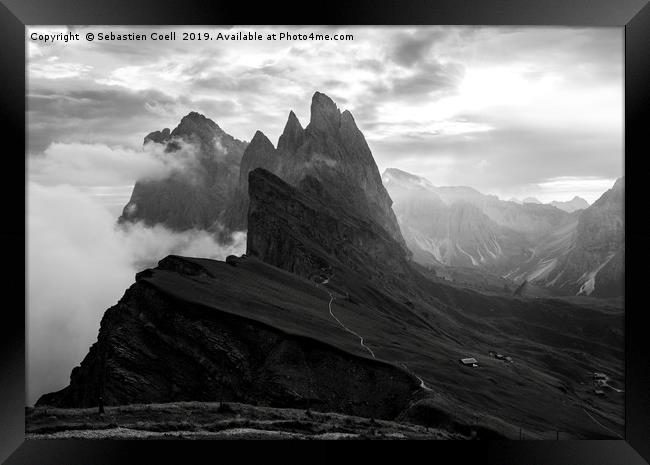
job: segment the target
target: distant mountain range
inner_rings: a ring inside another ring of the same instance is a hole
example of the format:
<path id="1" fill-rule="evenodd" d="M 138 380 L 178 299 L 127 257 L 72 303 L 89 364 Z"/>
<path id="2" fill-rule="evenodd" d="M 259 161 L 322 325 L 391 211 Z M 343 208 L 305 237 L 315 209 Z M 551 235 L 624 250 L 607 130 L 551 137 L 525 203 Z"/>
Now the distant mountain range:
<path id="1" fill-rule="evenodd" d="M 624 178 L 619 178 L 611 189 L 607 191 L 592 205 L 586 209 L 570 215 L 571 221 L 547 236 L 532 249 L 532 257 L 511 272 L 509 276 L 519 281 L 525 279 L 570 294 L 580 294 L 609 297 L 624 295 Z"/>
<path id="2" fill-rule="evenodd" d="M 225 261 L 168 256 L 154 268 L 141 271 L 123 297 L 103 315 L 97 340 L 79 366 L 72 370 L 69 387 L 40 397 L 36 406 L 95 407 L 100 397 L 108 405 L 220 400 L 273 407 L 337 413 L 432 426 L 468 438 L 514 438 L 523 433 L 541 439 L 549 431 L 560 431 L 572 438 L 612 436 L 583 411 L 586 400 L 596 403 L 587 375 L 596 369 L 607 372 L 615 385 L 623 382 L 623 312 L 609 302 L 592 299 L 532 299 L 506 289 L 481 293 L 439 277 L 418 262 L 497 270 L 537 259 L 531 245 L 571 225 L 575 217 L 550 205 L 506 203 L 468 188 L 436 188 L 422 178 L 392 169 L 385 172 L 383 182 L 368 146 L 349 112 L 340 112 L 330 97 L 317 92 L 312 99 L 310 123 L 304 130 L 292 112 L 276 148 L 258 131 L 248 145 L 227 138 L 205 119 L 193 115 L 204 138 L 187 133 L 181 138 L 199 143 L 202 166 L 213 170 L 188 192 L 207 209 L 191 210 L 184 221 L 179 209 L 185 201 L 176 198 L 189 178 L 155 184 L 160 196 L 176 200 L 168 204 L 134 191 L 132 213 L 121 219 L 129 222 L 151 210 L 162 216 L 141 216 L 143 220 L 170 224 L 161 212 L 168 211 L 178 228 L 219 221 L 247 229 L 247 251 L 241 256 L 228 256 Z M 620 194 L 617 189 L 576 227 L 576 249 L 591 267 L 606 252 L 593 246 L 602 242 L 615 246 L 617 222 L 612 220 L 612 234 L 596 231 L 592 225 L 608 221 Z M 615 391 L 598 407 L 611 431 L 623 431 L 623 396 Z M 237 171 L 237 152 L 243 146 L 238 173 L 215 205 L 206 201 L 219 189 L 210 182 Z M 213 134 L 219 134 L 222 145 L 230 143 L 231 160 L 202 158 L 210 154 Z M 173 152 L 180 142 L 163 130 L 147 138 Z M 459 358 L 473 357 L 481 368 L 460 365 Z M 512 363 L 495 357 L 496 351 L 511 357 Z M 600 271 L 594 274 L 595 289 L 600 289 Z M 246 206 L 245 220 L 237 209 Z"/>
<path id="3" fill-rule="evenodd" d="M 475 267 L 495 273 L 519 283 L 525 280 L 547 287 L 564 294 L 581 294 L 601 296 L 622 295 L 622 262 L 624 243 L 622 220 L 623 204 L 623 178 L 619 179 L 611 190 L 605 193 L 591 207 L 578 197 L 560 205 L 544 205 L 532 198 L 526 199 L 521 203 L 500 200 L 495 196 L 485 195 L 469 187 L 436 187 L 426 179 L 395 169 L 387 169 L 383 175 L 383 181 L 395 203 L 394 208 L 407 244 L 413 252 L 415 260 L 425 265 L 445 265 L 455 267 Z"/>
<path id="4" fill-rule="evenodd" d="M 582 210 L 588 208 L 589 206 L 588 202 L 584 199 L 580 197 L 576 196 L 574 198 L 568 201 L 553 201 L 549 203 L 557 208 L 561 209 L 570 213 L 578 210 Z"/>
<path id="5" fill-rule="evenodd" d="M 579 196 L 575 196 L 574 198 L 568 201 L 553 201 L 547 204 L 565 211 L 570 213 L 579 210 L 587 208 L 590 204 L 585 200 Z M 522 204 L 528 203 L 537 204 L 543 204 L 539 200 L 533 197 L 528 197 L 522 200 L 512 197 L 507 201 Z"/>

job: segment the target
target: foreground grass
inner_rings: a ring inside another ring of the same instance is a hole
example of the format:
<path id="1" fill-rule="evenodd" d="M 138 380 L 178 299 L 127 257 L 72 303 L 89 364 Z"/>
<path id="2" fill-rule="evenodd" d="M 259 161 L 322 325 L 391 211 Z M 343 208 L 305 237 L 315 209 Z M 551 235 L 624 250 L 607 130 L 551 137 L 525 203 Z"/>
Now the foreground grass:
<path id="1" fill-rule="evenodd" d="M 104 415 L 99 415 L 96 408 L 88 409 L 65 409 L 46 407 L 26 408 L 26 439 L 38 439 L 84 438 L 91 439 L 318 439 L 463 439 L 459 435 L 418 425 L 306 410 L 273 408 L 234 403 L 227 403 L 221 409 L 219 403 L 193 402 L 178 402 L 163 404 L 140 404 L 106 407 Z"/>

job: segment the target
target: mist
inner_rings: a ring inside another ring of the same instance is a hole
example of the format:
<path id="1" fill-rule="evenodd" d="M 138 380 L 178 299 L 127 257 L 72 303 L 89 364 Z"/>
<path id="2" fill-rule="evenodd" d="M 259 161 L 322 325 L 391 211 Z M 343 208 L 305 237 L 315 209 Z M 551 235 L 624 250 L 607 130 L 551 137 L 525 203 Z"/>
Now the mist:
<path id="1" fill-rule="evenodd" d="M 81 362 L 91 344 L 96 342 L 101 318 L 106 309 L 115 304 L 133 282 L 135 273 L 153 265 L 159 260 L 170 254 L 219 259 L 223 259 L 230 254 L 242 254 L 245 250 L 246 236 L 244 232 L 234 234 L 231 243 L 224 245 L 217 243 L 212 235 L 204 231 L 175 232 L 161 226 L 147 227 L 140 223 L 126 226 L 117 226 L 115 216 L 95 198 L 76 186 L 61 184 L 49 186 L 30 180 L 28 184 L 27 309 L 27 404 L 32 405 L 42 394 L 61 389 L 68 384 L 71 370 Z M 70 169 L 65 163 L 49 165 Z M 154 173 L 157 168 L 151 164 Z"/>
<path id="2" fill-rule="evenodd" d="M 132 184 L 136 180 L 154 180 L 166 178 L 174 171 L 190 172 L 196 165 L 197 149 L 194 145 L 181 140 L 174 140 L 178 149 L 172 152 L 166 152 L 163 144 L 146 143 L 140 151 L 118 146 L 109 146 L 104 144 L 75 142 L 71 143 L 55 142 L 49 145 L 42 154 L 30 156 L 28 164 L 30 180 L 49 185 L 68 184 L 82 186 L 103 186 Z"/>

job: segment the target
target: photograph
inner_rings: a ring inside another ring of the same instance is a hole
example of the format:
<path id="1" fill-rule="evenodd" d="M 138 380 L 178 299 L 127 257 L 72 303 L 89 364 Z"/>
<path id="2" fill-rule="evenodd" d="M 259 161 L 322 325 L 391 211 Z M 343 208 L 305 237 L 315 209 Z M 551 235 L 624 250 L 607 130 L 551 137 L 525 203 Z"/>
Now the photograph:
<path id="1" fill-rule="evenodd" d="M 625 439 L 625 32 L 619 27 L 530 26 L 34 26 L 25 26 L 26 154 L 26 379 L 25 438 L 30 439 L 283 439 L 565 440 Z"/>

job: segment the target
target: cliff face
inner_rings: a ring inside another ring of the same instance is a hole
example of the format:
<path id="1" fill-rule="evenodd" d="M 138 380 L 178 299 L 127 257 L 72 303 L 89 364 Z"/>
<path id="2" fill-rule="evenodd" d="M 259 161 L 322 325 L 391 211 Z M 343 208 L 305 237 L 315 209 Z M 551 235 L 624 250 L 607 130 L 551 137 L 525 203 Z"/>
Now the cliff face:
<path id="1" fill-rule="evenodd" d="M 520 277 L 525 277 L 530 281 L 545 285 L 563 293 L 605 297 L 620 296 L 624 294 L 624 181 L 621 177 L 611 189 L 606 192 L 593 204 L 586 209 L 572 213 L 572 221 L 549 236 L 536 250 L 536 257 L 517 271 Z"/>
<path id="2" fill-rule="evenodd" d="M 304 408 L 392 419 L 406 408 L 408 399 L 417 388 L 417 382 L 406 372 L 386 363 L 368 359 L 311 337 L 313 333 L 283 325 L 272 326 L 255 318 L 255 314 L 242 315 L 189 299 L 180 298 L 179 293 L 190 292 L 193 297 L 201 292 L 218 295 L 217 287 L 229 284 L 218 279 L 221 275 L 201 265 L 201 261 L 168 256 L 157 268 L 139 274 L 137 281 L 117 304 L 106 312 L 102 320 L 98 339 L 79 367 L 73 369 L 70 385 L 61 391 L 42 396 L 36 404 L 66 407 L 94 407 L 101 393 L 106 405 L 168 402 L 189 400 L 206 401 L 234 401 L 281 407 Z M 252 293 L 229 300 L 231 305 L 258 305 L 263 296 Z M 232 267 L 223 263 L 219 271 L 229 272 Z M 268 313 L 274 306 L 261 304 Z"/>
<path id="3" fill-rule="evenodd" d="M 406 250 L 384 230 L 371 221 L 366 221 L 347 211 L 334 207 L 328 192 L 321 182 L 310 176 L 303 178 L 298 187 L 292 187 L 270 172 L 258 168 L 249 174 L 249 190 L 250 202 L 248 218 L 247 254 L 278 267 L 307 278 L 325 272 L 338 264 L 367 276 L 378 278 L 391 274 L 404 276 L 409 273 Z"/>
<path id="4" fill-rule="evenodd" d="M 354 212 L 358 217 L 370 219 L 383 228 L 400 244 L 405 244 L 391 206 L 392 201 L 382 183 L 381 177 L 370 150 L 362 133 L 357 127 L 352 114 L 348 111 L 341 112 L 330 98 L 322 93 L 316 92 L 313 97 L 311 107 L 311 120 L 304 132 L 304 140 L 286 160 L 281 169 L 280 177 L 294 185 L 307 174 L 319 180 L 330 197 Z"/>
<path id="5" fill-rule="evenodd" d="M 579 218 L 576 234 L 576 244 L 567 261 L 567 273 L 572 272 L 572 276 L 577 276 L 578 293 L 583 294 L 604 296 L 623 295 L 624 289 L 624 204 L 624 178 L 619 178 L 612 188 L 606 192 L 591 206 L 582 212 Z"/>
<path id="6" fill-rule="evenodd" d="M 279 171 L 281 155 L 271 142 L 261 131 L 257 131 L 250 143 L 244 152 L 241 163 L 239 172 L 238 183 L 231 201 L 226 210 L 224 217 L 225 224 L 232 230 L 245 230 L 247 227 L 247 221 L 249 201 L 248 190 L 248 176 L 250 172 L 256 168 L 262 168 L 275 173 Z"/>
<path id="7" fill-rule="evenodd" d="M 185 157 L 182 168 L 174 169 L 165 179 L 149 180 L 138 180 L 134 187 L 131 198 L 123 211 L 120 222 L 133 222 L 142 221 L 148 225 L 160 224 L 175 230 L 202 229 L 209 230 L 222 222 L 223 213 L 234 194 L 237 183 L 240 161 L 247 144 L 234 138 L 221 129 L 216 123 L 200 114 L 193 112 L 183 118 L 178 126 L 171 132 L 167 129 L 150 133 L 144 140 L 144 144 L 160 144 L 166 153 Z M 189 160 L 185 151 L 190 151 Z"/>

